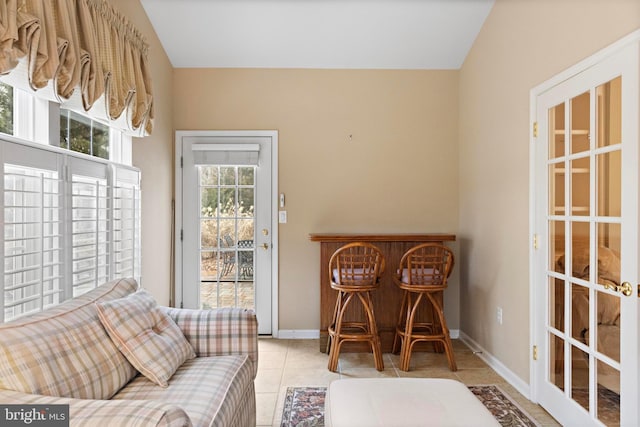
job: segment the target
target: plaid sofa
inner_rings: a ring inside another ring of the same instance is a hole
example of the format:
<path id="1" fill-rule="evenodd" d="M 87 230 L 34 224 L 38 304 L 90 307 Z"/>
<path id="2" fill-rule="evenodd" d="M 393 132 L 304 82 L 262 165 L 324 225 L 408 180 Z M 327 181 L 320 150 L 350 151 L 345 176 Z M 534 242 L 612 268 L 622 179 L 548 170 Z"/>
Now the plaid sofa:
<path id="1" fill-rule="evenodd" d="M 160 387 L 139 374 L 113 343 L 102 326 L 94 303 L 122 298 L 136 291 L 138 286 L 134 279 L 122 279 L 107 283 L 87 293 L 41 312 L 0 325 L 0 404 L 68 404 L 71 426 L 256 426 L 256 413 L 254 384 L 258 358 L 257 321 L 254 311 L 240 309 L 196 310 L 161 308 L 174 320 L 196 352 L 197 357 L 182 364 L 170 379 L 168 388 Z"/>

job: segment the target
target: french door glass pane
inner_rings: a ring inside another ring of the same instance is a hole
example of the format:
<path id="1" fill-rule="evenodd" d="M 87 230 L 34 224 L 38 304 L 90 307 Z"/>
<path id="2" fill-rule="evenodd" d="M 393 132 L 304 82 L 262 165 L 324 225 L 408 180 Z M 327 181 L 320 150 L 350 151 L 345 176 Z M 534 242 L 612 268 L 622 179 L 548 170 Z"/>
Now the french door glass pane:
<path id="1" fill-rule="evenodd" d="M 560 163 L 552 163 L 549 167 L 549 215 L 564 215 L 566 202 L 565 201 L 565 162 Z"/>
<path id="2" fill-rule="evenodd" d="M 577 347 L 572 345 L 571 348 L 572 365 L 571 376 L 571 385 L 572 383 L 571 394 L 572 398 L 584 408 L 588 411 L 590 406 L 589 367 L 589 355 Z"/>
<path id="3" fill-rule="evenodd" d="M 549 147 L 549 159 L 563 157 L 565 152 L 565 109 L 564 102 L 554 107 L 549 110 L 549 126 L 550 130 Z"/>
<path id="4" fill-rule="evenodd" d="M 565 389 L 564 382 L 564 340 L 558 337 L 554 334 L 550 333 L 549 335 L 550 339 L 549 344 L 549 381 L 563 391 Z"/>
<path id="5" fill-rule="evenodd" d="M 621 102 L 622 96 L 622 78 L 619 77 L 600 86 L 596 90 L 596 94 L 598 102 L 599 131 L 598 148 L 621 143 L 622 113 L 621 115 L 622 106 Z"/>
<path id="6" fill-rule="evenodd" d="M 571 116 L 571 130 L 570 134 L 571 138 L 571 154 L 575 153 L 587 151 L 590 149 L 590 134 L 589 130 L 590 126 L 590 92 L 586 92 L 570 100 Z"/>
<path id="7" fill-rule="evenodd" d="M 597 403 L 597 418 L 608 426 L 620 426 L 620 371 L 612 367 L 601 361 L 597 361 L 598 391 L 596 395 Z"/>
<path id="8" fill-rule="evenodd" d="M 621 215 L 621 150 L 596 155 L 597 179 L 597 208 L 598 216 L 613 216 L 617 217 Z"/>
<path id="9" fill-rule="evenodd" d="M 564 331 L 564 315 L 563 317 L 565 298 L 565 280 L 550 277 L 549 280 L 549 325 L 563 333 Z"/>
<path id="10" fill-rule="evenodd" d="M 572 214 L 584 216 L 589 215 L 590 201 L 590 157 L 583 157 L 569 162 L 571 174 L 571 188 Z"/>

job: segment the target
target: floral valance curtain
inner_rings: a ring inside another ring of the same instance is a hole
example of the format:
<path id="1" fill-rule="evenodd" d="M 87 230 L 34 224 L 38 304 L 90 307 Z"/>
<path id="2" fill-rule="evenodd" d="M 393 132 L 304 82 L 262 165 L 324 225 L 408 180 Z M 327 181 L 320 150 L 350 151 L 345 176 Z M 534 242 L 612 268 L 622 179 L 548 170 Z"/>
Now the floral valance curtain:
<path id="1" fill-rule="evenodd" d="M 22 62 L 26 61 L 28 84 L 34 91 L 51 84 L 61 103 L 71 98 L 75 91 L 80 91 L 83 108 L 88 112 L 103 95 L 107 118 L 114 121 L 125 114 L 128 127 L 133 131 L 150 134 L 152 129 L 153 109 L 151 83 L 148 64 L 148 45 L 139 31 L 106 0 L 0 0 L 0 74 L 8 74 Z"/>

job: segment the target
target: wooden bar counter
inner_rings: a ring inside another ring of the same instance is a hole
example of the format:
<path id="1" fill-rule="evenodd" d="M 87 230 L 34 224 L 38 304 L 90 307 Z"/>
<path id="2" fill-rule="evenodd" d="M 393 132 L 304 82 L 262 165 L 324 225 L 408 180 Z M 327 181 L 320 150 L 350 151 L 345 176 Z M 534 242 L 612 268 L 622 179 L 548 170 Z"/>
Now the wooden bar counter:
<path id="1" fill-rule="evenodd" d="M 385 257 L 386 268 L 382 276 L 379 288 L 372 293 L 375 315 L 383 353 L 388 353 L 392 351 L 395 329 L 401 302 L 401 291 L 393 282 L 392 278 L 404 253 L 413 246 L 423 243 L 430 242 L 443 244 L 448 241 L 455 241 L 456 236 L 452 234 L 370 234 L 321 233 L 309 235 L 310 241 L 320 242 L 320 336 L 320 351 L 326 351 L 328 335 L 327 331 L 332 319 L 337 293 L 330 286 L 328 263 L 335 250 L 347 243 L 356 242 L 369 242 L 379 247 Z M 343 351 L 371 351 L 366 344 L 346 342 L 343 347 Z M 362 318 L 363 314 L 362 310 L 358 304 L 354 304 L 349 307 L 346 319 Z"/>

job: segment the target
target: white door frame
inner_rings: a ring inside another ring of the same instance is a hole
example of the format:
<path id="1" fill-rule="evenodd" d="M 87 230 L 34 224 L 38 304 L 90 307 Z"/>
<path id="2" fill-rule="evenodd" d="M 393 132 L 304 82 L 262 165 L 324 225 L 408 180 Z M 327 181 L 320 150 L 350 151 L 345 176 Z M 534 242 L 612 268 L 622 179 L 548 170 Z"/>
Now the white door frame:
<path id="1" fill-rule="evenodd" d="M 630 34 L 532 89 L 530 93 L 530 135 L 529 156 L 530 160 L 529 169 L 529 248 L 529 279 L 530 287 L 529 291 L 530 303 L 530 346 L 533 356 L 533 350 L 538 343 L 537 316 L 540 312 L 545 301 L 540 301 L 539 294 L 536 288 L 537 282 L 537 275 L 541 267 L 537 263 L 537 251 L 536 200 L 544 195 L 536 194 L 536 160 L 537 140 L 537 99 L 546 91 L 592 67 L 624 49 L 632 47 L 640 52 L 640 30 L 636 30 Z M 538 403 L 538 369 L 545 369 L 544 358 L 536 361 L 532 360 L 530 364 L 530 386 L 529 393 L 531 401 Z M 626 81 L 628 91 L 640 92 L 640 81 Z M 634 378 L 630 381 L 640 381 L 640 369 L 636 369 L 632 372 L 627 373 Z M 640 342 L 640 323 L 634 337 L 636 344 Z M 634 137 L 638 137 L 640 126 L 636 119 Z M 635 420 L 640 419 L 640 409 L 634 408 Z M 635 283 L 632 297 L 637 299 Z M 636 69 L 640 68 L 637 62 L 638 55 L 636 55 L 635 64 Z M 639 323 L 640 317 L 635 313 Z M 623 181 L 630 177 L 622 177 Z"/>
<path id="2" fill-rule="evenodd" d="M 271 241 L 272 247 L 271 264 L 271 334 L 274 338 L 278 338 L 278 288 L 278 279 L 279 275 L 278 268 L 279 263 L 278 258 L 279 249 L 278 233 L 278 131 L 272 130 L 225 130 L 181 130 L 175 132 L 175 189 L 175 213 L 174 228 L 176 232 L 175 257 L 175 270 L 174 274 L 175 284 L 175 299 L 176 303 L 183 300 L 182 295 L 182 257 L 183 251 L 180 239 L 180 230 L 182 222 L 183 195 L 182 188 L 182 137 L 269 137 L 271 141 L 271 199 L 272 203 L 271 222 Z"/>

